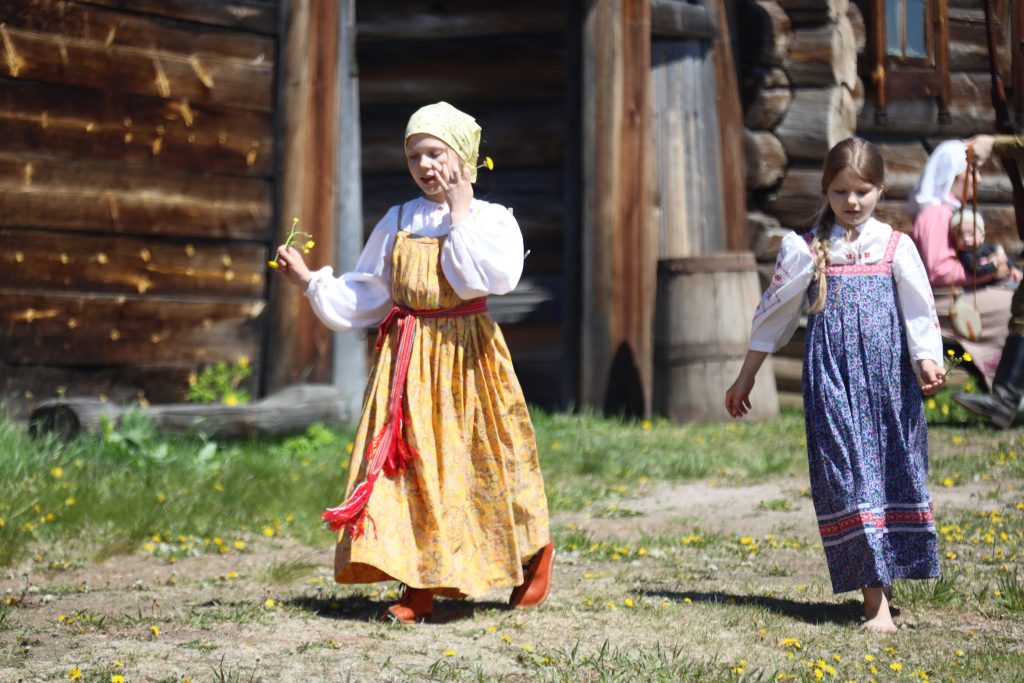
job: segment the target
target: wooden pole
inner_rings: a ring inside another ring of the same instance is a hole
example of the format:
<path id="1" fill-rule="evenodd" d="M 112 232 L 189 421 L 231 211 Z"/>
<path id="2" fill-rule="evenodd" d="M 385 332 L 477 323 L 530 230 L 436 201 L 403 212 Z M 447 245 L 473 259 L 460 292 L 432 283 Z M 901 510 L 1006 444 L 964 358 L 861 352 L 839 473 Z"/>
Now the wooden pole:
<path id="1" fill-rule="evenodd" d="M 292 0 L 283 10 L 286 14 L 279 90 L 282 114 L 281 187 L 279 219 L 273 245 L 281 243 L 293 216 L 301 218 L 300 228 L 312 234 L 317 245 L 306 260 L 312 270 L 332 262 L 336 247 L 335 233 L 338 123 L 338 61 L 340 12 L 337 0 Z M 267 369 L 266 391 L 274 391 L 289 383 L 328 380 L 330 376 L 331 334 L 315 317 L 300 291 L 276 276 L 271 283 L 271 326 L 265 365 Z"/>
<path id="2" fill-rule="evenodd" d="M 359 115 L 358 71 L 356 67 L 356 0 L 340 0 L 338 64 L 336 71 L 340 133 L 337 146 L 337 228 L 336 269 L 340 272 L 350 271 L 355 267 L 364 244 L 361 175 L 361 127 Z M 350 414 L 358 416 L 362 401 L 367 372 L 366 344 L 361 333 L 336 333 L 334 337 L 333 369 L 332 380 L 339 390 Z M 395 131 L 393 144 L 399 145 L 400 131 Z"/>
<path id="3" fill-rule="evenodd" d="M 656 241 L 651 221 L 653 201 L 649 127 L 650 115 L 650 71 L 651 33 L 649 0 L 587 0 L 583 22 L 583 157 L 582 284 L 581 401 L 586 405 L 602 407 L 608 412 L 638 416 L 650 414 L 651 402 L 653 305 L 656 279 Z"/>

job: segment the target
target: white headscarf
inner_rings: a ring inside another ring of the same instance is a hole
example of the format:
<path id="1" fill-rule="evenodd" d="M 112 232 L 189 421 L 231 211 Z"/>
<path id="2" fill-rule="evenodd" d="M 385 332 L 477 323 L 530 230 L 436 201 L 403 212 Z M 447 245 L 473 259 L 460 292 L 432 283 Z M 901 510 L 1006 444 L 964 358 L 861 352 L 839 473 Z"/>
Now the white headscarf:
<path id="1" fill-rule="evenodd" d="M 907 202 L 907 211 L 915 217 L 925 206 L 944 203 L 956 209 L 960 207 L 960 202 L 950 196 L 955 177 L 967 170 L 966 146 L 961 140 L 949 140 L 940 144 L 931 154 L 912 194 Z"/>

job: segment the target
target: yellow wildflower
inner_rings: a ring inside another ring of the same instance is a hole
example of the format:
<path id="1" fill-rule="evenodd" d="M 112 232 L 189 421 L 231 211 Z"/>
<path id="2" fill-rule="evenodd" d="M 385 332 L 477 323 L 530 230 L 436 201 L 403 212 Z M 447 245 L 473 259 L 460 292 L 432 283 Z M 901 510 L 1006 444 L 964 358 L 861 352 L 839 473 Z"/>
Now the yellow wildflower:
<path id="1" fill-rule="evenodd" d="M 68 680 L 78 680 L 82 678 L 82 671 L 77 667 L 72 667 L 68 672 Z"/>
<path id="2" fill-rule="evenodd" d="M 240 368 L 248 368 L 250 365 L 250 361 L 249 357 L 245 355 L 242 355 L 237 358 L 236 363 Z"/>
<path id="3" fill-rule="evenodd" d="M 889 665 L 891 669 L 898 672 L 902 670 L 903 666 L 901 663 L 897 662 L 893 662 Z"/>
<path id="4" fill-rule="evenodd" d="M 965 352 L 962 357 L 965 362 L 970 362 L 973 360 L 971 354 L 967 352 Z"/>
<path id="5" fill-rule="evenodd" d="M 51 468 L 50 472 L 51 476 L 55 479 L 59 479 L 63 477 L 64 472 L 62 468 L 58 466 Z"/>
<path id="6" fill-rule="evenodd" d="M 111 676 L 110 681 L 112 683 L 125 683 L 125 679 L 123 675 L 117 674 Z"/>
<path id="7" fill-rule="evenodd" d="M 278 269 L 280 264 L 275 260 L 274 260 L 266 262 L 268 266 L 272 269 L 276 270 Z"/>
<path id="8" fill-rule="evenodd" d="M 151 625 L 149 630 L 154 638 L 156 638 L 160 636 L 160 631 L 157 625 Z"/>
<path id="9" fill-rule="evenodd" d="M 309 250 L 311 250 L 315 245 L 315 241 L 313 240 L 308 240 L 304 245 L 304 249 Z"/>
<path id="10" fill-rule="evenodd" d="M 452 657 L 456 656 L 456 651 L 454 650 L 448 650 L 444 652 L 443 657 Z"/>
<path id="11" fill-rule="evenodd" d="M 271 598 L 268 598 L 265 602 L 264 604 L 267 609 L 273 609 L 275 608 L 277 604 L 275 600 Z"/>
<path id="12" fill-rule="evenodd" d="M 236 540 L 233 544 L 234 548 L 237 550 L 243 550 L 246 548 L 246 544 L 244 541 L 240 540 Z"/>

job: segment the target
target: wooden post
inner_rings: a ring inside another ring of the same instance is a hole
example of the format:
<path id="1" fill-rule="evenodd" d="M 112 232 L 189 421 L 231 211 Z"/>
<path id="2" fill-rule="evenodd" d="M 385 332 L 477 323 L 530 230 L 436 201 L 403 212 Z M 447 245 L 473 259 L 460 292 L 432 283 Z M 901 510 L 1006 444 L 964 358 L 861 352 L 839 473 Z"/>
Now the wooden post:
<path id="1" fill-rule="evenodd" d="M 739 94 L 739 88 L 732 48 L 731 32 L 725 5 L 726 0 L 714 0 L 717 10 L 719 29 L 714 45 L 714 59 L 718 98 L 717 103 L 718 109 L 720 144 L 722 163 L 722 199 L 726 248 L 732 251 L 743 251 L 748 249 L 746 210 L 745 194 L 746 190 L 743 145 L 743 112 Z"/>
<path id="2" fill-rule="evenodd" d="M 340 132 L 337 147 L 337 228 L 336 270 L 340 272 L 350 271 L 355 267 L 364 244 L 361 172 L 361 127 L 359 115 L 358 71 L 356 67 L 356 0 L 340 0 L 338 63 L 336 73 Z M 335 333 L 332 380 L 339 390 L 351 415 L 359 415 L 367 372 L 366 344 L 361 333 Z"/>
<path id="3" fill-rule="evenodd" d="M 581 378 L 581 400 L 585 405 L 602 406 L 606 411 L 649 416 L 651 404 L 653 302 L 656 278 L 656 245 L 650 219 L 653 201 L 649 129 L 651 28 L 649 0 L 588 0 L 585 6 L 583 33 L 583 168 Z"/>
<path id="4" fill-rule="evenodd" d="M 282 110 L 282 147 L 279 154 L 283 177 L 275 239 L 277 245 L 282 241 L 293 216 L 301 218 L 300 228 L 312 234 L 317 246 L 306 259 L 310 269 L 316 269 L 332 261 L 336 247 L 336 151 L 338 136 L 338 62 L 340 11 L 336 0 L 292 0 L 283 7 L 284 27 L 279 92 Z M 274 277 L 271 286 L 271 315 L 266 368 L 266 391 L 274 391 L 289 383 L 328 380 L 330 376 L 331 334 L 315 317 L 300 291 L 279 277 Z"/>

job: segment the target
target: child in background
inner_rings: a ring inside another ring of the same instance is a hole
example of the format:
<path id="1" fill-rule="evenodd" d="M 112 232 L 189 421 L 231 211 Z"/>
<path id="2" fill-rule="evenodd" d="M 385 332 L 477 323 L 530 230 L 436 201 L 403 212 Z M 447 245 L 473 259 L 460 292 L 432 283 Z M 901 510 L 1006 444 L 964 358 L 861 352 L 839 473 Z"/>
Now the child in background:
<path id="1" fill-rule="evenodd" d="M 821 186 L 826 199 L 809 234 L 787 234 L 781 245 L 773 278 L 754 315 L 749 349 L 738 377 L 725 396 L 726 409 L 736 418 L 750 411 L 749 397 L 757 371 L 768 354 L 776 351 L 790 339 L 804 311 L 808 314 L 803 371 L 803 398 L 812 495 L 834 593 L 862 590 L 866 630 L 893 633 L 896 629 L 889 607 L 894 578 L 934 578 L 940 574 L 931 498 L 925 483 L 928 468 L 927 435 L 921 392 L 934 393 L 944 381 L 942 342 L 928 278 L 912 240 L 871 216 L 884 186 L 884 162 L 876 147 L 859 138 L 850 138 L 837 144 L 826 156 Z"/>
<path id="2" fill-rule="evenodd" d="M 280 272 L 304 290 L 317 316 L 330 328 L 341 331 L 381 323 L 353 451 L 346 502 L 323 513 L 324 520 L 339 533 L 334 571 L 339 584 L 398 580 L 407 586 L 400 601 L 387 614 L 406 624 L 430 617 L 434 595 L 453 597 L 478 596 L 494 588 L 513 587 L 510 607 L 539 606 L 548 595 L 554 550 L 549 537 L 547 505 L 531 420 L 502 333 L 487 312 L 487 296 L 507 293 L 517 285 L 523 269 L 523 238 L 511 210 L 473 197 L 481 129 L 471 117 L 443 101 L 420 109 L 409 119 L 404 141 L 409 173 L 423 195 L 391 208 L 373 230 L 354 271 L 334 278 L 330 267 L 311 274 L 297 249 L 280 247 Z"/>
<path id="3" fill-rule="evenodd" d="M 979 279 L 983 279 L 987 276 L 1011 289 L 1015 289 L 1021 279 L 1022 273 L 1008 257 L 1001 246 L 985 243 L 985 222 L 982 214 L 969 210 L 956 210 L 950 219 L 950 235 L 957 252 L 957 256 L 967 273 L 975 275 Z M 1010 273 L 1002 279 L 998 277 L 1000 261 L 1007 265 Z"/>

